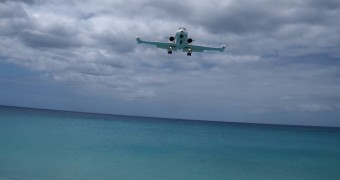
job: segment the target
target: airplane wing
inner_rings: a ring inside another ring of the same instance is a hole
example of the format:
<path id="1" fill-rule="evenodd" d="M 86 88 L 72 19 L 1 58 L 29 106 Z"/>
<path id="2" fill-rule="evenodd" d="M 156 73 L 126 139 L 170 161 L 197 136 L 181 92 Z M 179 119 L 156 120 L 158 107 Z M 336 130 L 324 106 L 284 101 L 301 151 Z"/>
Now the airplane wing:
<path id="1" fill-rule="evenodd" d="M 220 48 L 212 47 L 201 46 L 195 45 L 189 45 L 184 49 L 191 49 L 192 52 L 202 52 L 207 50 L 208 51 L 218 51 L 223 52 L 226 46 L 224 45 L 223 44 Z"/>
<path id="2" fill-rule="evenodd" d="M 137 43 L 142 44 L 147 44 L 154 45 L 159 48 L 165 49 L 169 49 L 171 46 L 173 51 L 174 50 L 176 51 L 175 47 L 176 49 L 176 47 L 174 43 L 170 42 L 159 42 L 147 41 L 141 40 L 137 35 L 136 39 Z"/>

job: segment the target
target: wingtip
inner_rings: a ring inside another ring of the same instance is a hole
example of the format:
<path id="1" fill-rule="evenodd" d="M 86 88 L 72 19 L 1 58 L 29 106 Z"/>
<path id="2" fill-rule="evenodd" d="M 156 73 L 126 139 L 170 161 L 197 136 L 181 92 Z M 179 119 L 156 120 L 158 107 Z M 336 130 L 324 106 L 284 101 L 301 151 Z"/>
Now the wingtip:
<path id="1" fill-rule="evenodd" d="M 224 43 L 222 46 L 221 44 L 221 50 L 219 51 L 223 52 L 225 50 L 226 46 Z"/>
<path id="2" fill-rule="evenodd" d="M 141 38 L 140 40 L 139 36 L 136 36 L 136 40 L 139 45 L 141 42 Z"/>

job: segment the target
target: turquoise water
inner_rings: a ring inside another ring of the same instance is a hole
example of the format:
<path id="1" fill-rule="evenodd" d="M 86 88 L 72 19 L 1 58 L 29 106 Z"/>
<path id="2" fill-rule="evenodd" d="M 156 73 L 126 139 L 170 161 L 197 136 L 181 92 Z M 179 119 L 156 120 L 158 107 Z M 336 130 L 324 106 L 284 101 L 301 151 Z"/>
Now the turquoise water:
<path id="1" fill-rule="evenodd" d="M 196 180 L 205 179 L 252 180 L 256 179 L 267 180 L 303 180 L 340 179 L 340 130 L 335 128 L 297 127 L 241 124 L 191 121 L 184 121 L 165 119 L 101 115 L 4 107 L 0 107 L 0 179 L 143 179 L 147 180 L 172 179 L 189 179 Z"/>

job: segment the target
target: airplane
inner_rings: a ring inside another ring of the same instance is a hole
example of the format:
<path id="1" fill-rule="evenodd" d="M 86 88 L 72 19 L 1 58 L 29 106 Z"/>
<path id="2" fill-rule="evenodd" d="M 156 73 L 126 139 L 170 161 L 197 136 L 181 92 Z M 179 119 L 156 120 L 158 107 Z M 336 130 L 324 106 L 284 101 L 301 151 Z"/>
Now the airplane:
<path id="1" fill-rule="evenodd" d="M 212 51 L 218 51 L 223 52 L 226 46 L 224 45 L 218 48 L 214 47 L 210 47 L 194 45 L 191 43 L 194 41 L 193 39 L 188 37 L 188 31 L 183 27 L 179 27 L 176 32 L 175 37 L 172 36 L 168 38 L 170 42 L 162 42 L 146 41 L 142 40 L 137 35 L 136 40 L 138 44 L 145 44 L 154 45 L 158 47 L 156 48 L 166 49 L 168 50 L 168 54 L 172 54 L 173 51 L 182 50 L 183 52 L 187 52 L 187 56 L 191 56 L 192 52 L 202 52 L 207 50 Z"/>

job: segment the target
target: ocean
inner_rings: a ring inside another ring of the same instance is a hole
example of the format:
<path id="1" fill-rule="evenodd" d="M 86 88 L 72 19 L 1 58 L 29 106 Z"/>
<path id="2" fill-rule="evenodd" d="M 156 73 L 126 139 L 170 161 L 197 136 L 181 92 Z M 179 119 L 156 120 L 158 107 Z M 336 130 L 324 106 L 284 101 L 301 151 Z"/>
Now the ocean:
<path id="1" fill-rule="evenodd" d="M 176 180 L 310 180 L 340 180 L 340 128 L 308 127 L 210 122 L 122 116 L 43 110 L 0 106 L 0 180 L 13 179 L 17 180 L 26 179 L 92 179 L 139 180 L 159 180 L 163 179 Z"/>

